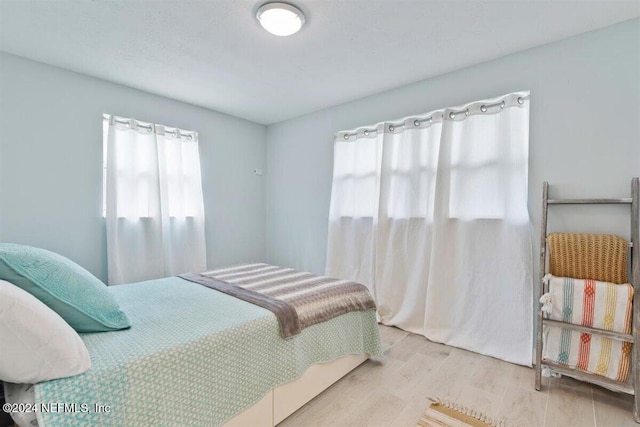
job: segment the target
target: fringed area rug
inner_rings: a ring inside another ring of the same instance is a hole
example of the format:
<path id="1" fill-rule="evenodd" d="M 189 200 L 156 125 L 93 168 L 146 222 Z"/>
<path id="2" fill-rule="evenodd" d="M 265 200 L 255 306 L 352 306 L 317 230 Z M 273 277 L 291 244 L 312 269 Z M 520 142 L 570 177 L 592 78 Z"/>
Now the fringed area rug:
<path id="1" fill-rule="evenodd" d="M 464 427 L 468 426 L 477 427 L 508 427 L 504 421 L 490 418 L 480 412 L 467 408 L 455 403 L 439 399 L 430 399 L 432 402 L 416 425 L 422 427 Z"/>

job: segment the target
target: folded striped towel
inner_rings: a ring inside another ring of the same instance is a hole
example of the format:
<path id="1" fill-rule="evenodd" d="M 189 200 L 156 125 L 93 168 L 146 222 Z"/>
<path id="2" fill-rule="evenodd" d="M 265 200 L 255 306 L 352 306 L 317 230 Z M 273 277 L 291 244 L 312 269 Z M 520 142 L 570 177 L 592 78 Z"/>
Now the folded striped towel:
<path id="1" fill-rule="evenodd" d="M 545 340 L 543 354 L 543 360 L 549 360 L 571 368 L 576 368 L 617 381 L 626 382 L 630 371 L 630 365 L 632 344 L 622 341 L 558 327 L 549 327 L 544 331 Z"/>
<path id="2" fill-rule="evenodd" d="M 549 280 L 549 292 L 546 296 L 548 318 L 580 325 L 629 334 L 631 330 L 633 287 L 629 284 L 616 284 L 585 279 L 564 278 L 548 275 L 544 278 Z M 623 382 L 627 380 L 629 372 L 631 344 L 618 340 L 559 327 L 550 327 L 544 331 L 545 335 L 543 358 L 570 367 L 577 368 Z"/>
<path id="3" fill-rule="evenodd" d="M 548 318 L 555 320 L 629 334 L 631 330 L 633 287 L 629 284 L 616 284 L 586 279 L 577 279 L 562 277 L 556 277 L 549 274 L 544 277 L 549 281 L 549 290 L 548 295 L 550 300 L 551 308 Z"/>

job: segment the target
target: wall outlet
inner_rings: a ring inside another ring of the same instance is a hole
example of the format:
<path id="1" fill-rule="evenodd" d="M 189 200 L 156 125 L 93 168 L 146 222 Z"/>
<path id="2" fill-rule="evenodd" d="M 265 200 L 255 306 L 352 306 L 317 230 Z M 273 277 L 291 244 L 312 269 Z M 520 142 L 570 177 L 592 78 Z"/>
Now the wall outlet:
<path id="1" fill-rule="evenodd" d="M 261 169 L 257 168 L 253 170 L 253 173 L 258 176 L 263 176 L 264 172 L 263 173 L 263 169 Z"/>

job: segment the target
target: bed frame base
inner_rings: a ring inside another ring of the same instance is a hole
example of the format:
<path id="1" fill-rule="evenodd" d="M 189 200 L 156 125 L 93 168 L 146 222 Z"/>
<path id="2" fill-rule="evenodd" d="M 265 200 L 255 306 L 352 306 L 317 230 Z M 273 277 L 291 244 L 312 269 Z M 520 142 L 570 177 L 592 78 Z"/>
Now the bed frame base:
<path id="1" fill-rule="evenodd" d="M 350 355 L 344 356 L 332 362 L 313 365 L 299 378 L 279 386 L 271 390 L 258 402 L 233 418 L 223 425 L 223 427 L 274 427 L 330 386 L 369 358 L 367 354 L 361 355 Z"/>

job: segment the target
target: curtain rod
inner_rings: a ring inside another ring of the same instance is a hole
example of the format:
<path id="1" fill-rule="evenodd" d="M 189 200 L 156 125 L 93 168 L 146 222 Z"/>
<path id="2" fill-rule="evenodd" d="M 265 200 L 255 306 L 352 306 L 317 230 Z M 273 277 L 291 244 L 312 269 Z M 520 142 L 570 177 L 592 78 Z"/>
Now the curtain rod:
<path id="1" fill-rule="evenodd" d="M 413 126 L 418 127 L 425 122 L 429 122 L 433 123 L 434 115 L 437 119 L 438 114 L 442 120 L 444 117 L 444 109 L 432 114 L 431 116 L 424 118 L 420 118 L 418 117 L 413 119 Z M 484 113 L 493 108 L 498 107 L 503 110 L 506 104 L 504 99 L 501 101 L 489 104 L 482 104 L 480 107 L 480 111 Z M 393 122 L 389 124 L 388 129 L 392 132 L 398 128 L 404 128 L 406 122 L 412 120 L 412 118 L 408 118 L 401 122 L 393 123 Z M 448 115 L 450 119 L 454 119 L 457 116 L 463 114 L 468 117 L 469 113 L 469 108 L 456 111 L 450 111 Z M 358 131 L 354 132 L 348 132 L 344 133 L 343 138 L 348 141 L 353 136 L 358 136 Z M 366 136 L 369 136 L 371 132 L 377 132 L 377 127 L 371 128 L 364 128 L 362 133 Z M 517 97 L 517 103 L 523 106 L 525 99 L 529 99 L 529 95 Z"/>

